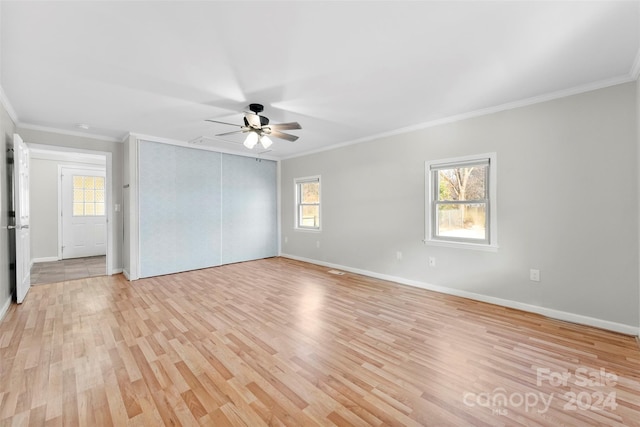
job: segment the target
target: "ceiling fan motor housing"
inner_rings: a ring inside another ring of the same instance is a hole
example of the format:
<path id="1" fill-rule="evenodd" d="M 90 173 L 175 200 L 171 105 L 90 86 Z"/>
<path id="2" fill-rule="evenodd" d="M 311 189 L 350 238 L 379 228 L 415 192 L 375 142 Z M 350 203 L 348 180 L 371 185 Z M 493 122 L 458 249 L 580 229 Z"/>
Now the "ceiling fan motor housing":
<path id="1" fill-rule="evenodd" d="M 269 119 L 266 117 L 258 115 L 258 116 L 260 119 L 260 128 L 261 128 L 268 125 L 269 123 Z M 245 115 L 244 120 L 244 122 L 246 127 L 252 127 L 249 121 Z M 255 128 L 255 124 L 253 127 L 254 128 Z"/>
<path id="2" fill-rule="evenodd" d="M 264 110 L 264 108 L 262 104 L 253 103 L 249 105 L 250 112 L 251 111 L 255 113 L 258 114 Z"/>
<path id="3" fill-rule="evenodd" d="M 254 113 L 260 120 L 260 128 L 269 124 L 269 118 L 259 115 L 264 109 L 262 104 L 253 103 L 249 105 L 250 111 Z M 246 116 L 244 117 L 245 126 L 256 128 L 255 122 L 252 127 L 249 121 L 253 122 L 253 120 L 248 120 Z"/>

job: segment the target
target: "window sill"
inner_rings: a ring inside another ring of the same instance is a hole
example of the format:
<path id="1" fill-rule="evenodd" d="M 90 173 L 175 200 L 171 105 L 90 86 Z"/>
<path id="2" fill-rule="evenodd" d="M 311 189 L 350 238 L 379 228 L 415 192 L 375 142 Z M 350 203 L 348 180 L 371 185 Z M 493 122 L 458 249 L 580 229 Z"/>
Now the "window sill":
<path id="1" fill-rule="evenodd" d="M 425 245 L 464 249 L 481 251 L 490 252 L 497 252 L 499 247 L 494 244 L 488 244 L 490 245 L 472 243 L 458 242 L 438 240 L 428 239 L 423 240 Z"/>
<path id="2" fill-rule="evenodd" d="M 320 229 L 304 228 L 294 227 L 294 231 L 308 232 L 313 233 L 321 233 L 322 230 Z"/>

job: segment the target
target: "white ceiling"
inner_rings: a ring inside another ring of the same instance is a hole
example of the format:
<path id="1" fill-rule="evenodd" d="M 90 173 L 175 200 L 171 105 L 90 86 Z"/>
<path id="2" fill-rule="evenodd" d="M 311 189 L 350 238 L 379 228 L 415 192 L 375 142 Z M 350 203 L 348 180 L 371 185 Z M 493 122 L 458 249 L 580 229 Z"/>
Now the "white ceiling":
<path id="1" fill-rule="evenodd" d="M 258 1 L 183 1 L 5 1 L 1 2 L 1 86 L 21 125 L 87 133 L 120 140 L 130 132 L 179 141 L 201 140 L 205 144 L 228 150 L 244 150 L 238 137 L 227 142 L 210 138 L 234 128 L 203 121 L 209 118 L 241 124 L 243 111 L 249 103 L 262 103 L 272 123 L 298 121 L 304 129 L 288 132 L 301 136 L 295 143 L 275 139 L 270 156 L 282 158 L 412 128 L 454 117 L 519 102 L 630 80 L 636 76 L 639 41 L 639 3 L 635 1 L 494 1 Z M 76 128 L 79 123 L 90 125 L 88 131 Z"/>

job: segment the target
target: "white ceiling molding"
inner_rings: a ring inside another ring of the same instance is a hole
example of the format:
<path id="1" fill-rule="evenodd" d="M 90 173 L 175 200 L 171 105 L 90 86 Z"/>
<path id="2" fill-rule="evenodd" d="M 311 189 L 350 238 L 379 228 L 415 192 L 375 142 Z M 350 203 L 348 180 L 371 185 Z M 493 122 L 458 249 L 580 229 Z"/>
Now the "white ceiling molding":
<path id="1" fill-rule="evenodd" d="M 356 144 L 384 138 L 412 132 L 436 126 L 460 121 L 475 117 L 487 115 L 499 112 L 518 108 L 562 98 L 630 82 L 634 81 L 638 78 L 630 75 L 626 75 L 617 77 L 554 92 L 526 99 L 452 116 L 430 121 L 420 124 L 370 136 L 368 137 L 327 146 L 320 149 L 299 153 L 281 158 L 283 160 L 305 156 Z"/>
<path id="2" fill-rule="evenodd" d="M 640 76 L 640 49 L 636 55 L 636 56 L 631 69 L 630 72 L 630 76 L 631 76 L 633 80 L 637 80 Z"/>
<path id="3" fill-rule="evenodd" d="M 115 142 L 122 143 L 123 139 L 114 138 L 107 136 L 100 135 L 89 133 L 67 130 L 60 129 L 52 127 L 43 126 L 26 123 L 18 122 L 15 127 L 30 130 L 47 132 L 78 137 L 80 137 L 104 141 L 111 142 Z"/>
<path id="4" fill-rule="evenodd" d="M 12 121 L 17 125 L 18 121 L 17 115 L 15 111 L 7 97 L 1 85 L 0 88 L 0 101 L 7 112 Z"/>
<path id="5" fill-rule="evenodd" d="M 630 76 L 635 80 L 637 80 L 640 76 L 640 48 L 636 54 L 636 55 L 630 71 Z M 637 13 L 638 19 L 640 22 L 640 2 L 638 2 L 637 7 Z M 639 31 L 638 38 L 639 44 L 640 42 L 640 33 Z"/>

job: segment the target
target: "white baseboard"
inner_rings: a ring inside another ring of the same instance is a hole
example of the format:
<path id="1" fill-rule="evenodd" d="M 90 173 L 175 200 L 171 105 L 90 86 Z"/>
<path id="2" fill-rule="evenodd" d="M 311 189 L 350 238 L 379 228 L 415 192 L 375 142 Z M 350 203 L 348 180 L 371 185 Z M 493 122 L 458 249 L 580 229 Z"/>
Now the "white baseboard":
<path id="1" fill-rule="evenodd" d="M 11 305 L 13 299 L 13 295 L 9 295 L 9 298 L 8 298 L 0 309 L 0 321 L 2 321 L 8 310 Z"/>
<path id="2" fill-rule="evenodd" d="M 332 263 L 325 262 L 293 255 L 280 253 L 280 256 L 291 259 L 342 270 L 353 273 L 389 281 L 446 294 L 462 297 L 474 300 L 493 304 L 538 314 L 555 319 L 599 328 L 633 336 L 640 336 L 640 328 L 633 326 L 563 311 L 538 306 L 524 303 L 446 287 L 434 285 L 423 282 L 403 278 L 359 269 Z"/>
<path id="3" fill-rule="evenodd" d="M 130 276 L 128 272 L 128 271 L 123 268 L 122 271 L 122 273 L 127 280 L 131 281 Z"/>
<path id="4" fill-rule="evenodd" d="M 112 269 L 111 274 L 112 275 L 123 273 L 123 269 L 121 268 L 114 268 L 116 269 Z"/>
<path id="5" fill-rule="evenodd" d="M 58 257 L 42 257 L 38 258 L 35 258 L 31 260 L 31 265 L 33 265 L 35 263 L 48 262 L 57 261 L 59 260 Z"/>

